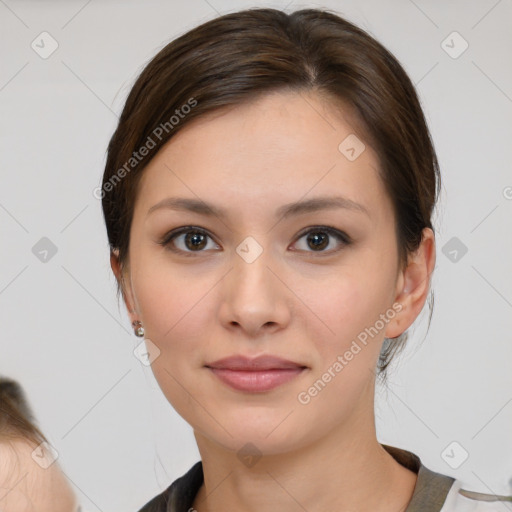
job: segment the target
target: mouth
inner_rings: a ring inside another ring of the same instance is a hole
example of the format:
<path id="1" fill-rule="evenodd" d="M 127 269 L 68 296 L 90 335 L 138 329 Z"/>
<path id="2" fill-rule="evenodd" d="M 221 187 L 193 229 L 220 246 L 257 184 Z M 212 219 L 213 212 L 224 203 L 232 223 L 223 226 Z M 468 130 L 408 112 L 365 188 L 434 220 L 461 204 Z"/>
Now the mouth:
<path id="1" fill-rule="evenodd" d="M 253 392 L 263 392 L 271 390 L 293 379 L 302 373 L 306 368 L 298 368 L 292 369 L 245 370 L 235 370 L 214 368 L 210 368 L 214 375 L 218 377 L 223 382 L 232 388 L 240 391 Z"/>
<path id="2" fill-rule="evenodd" d="M 235 390 L 249 392 L 265 392 L 276 388 L 288 382 L 302 374 L 307 368 L 307 366 L 288 360 L 272 356 L 262 356 L 255 358 L 249 358 L 237 355 L 222 359 L 205 365 L 211 372 L 225 384 Z"/>

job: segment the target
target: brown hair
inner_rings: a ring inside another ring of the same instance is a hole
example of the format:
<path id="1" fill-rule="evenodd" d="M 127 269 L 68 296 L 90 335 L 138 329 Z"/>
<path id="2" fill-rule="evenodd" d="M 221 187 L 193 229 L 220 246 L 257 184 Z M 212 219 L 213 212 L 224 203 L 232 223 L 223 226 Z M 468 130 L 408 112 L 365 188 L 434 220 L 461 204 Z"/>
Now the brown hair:
<path id="1" fill-rule="evenodd" d="M 356 114 L 357 128 L 361 127 L 365 142 L 371 145 L 379 157 L 381 178 L 393 203 L 400 267 L 405 268 L 409 254 L 419 247 L 424 227 L 432 228 L 431 217 L 439 192 L 440 178 L 438 162 L 421 106 L 413 84 L 396 58 L 369 34 L 333 12 L 327 10 L 305 9 L 288 14 L 277 9 L 255 8 L 227 14 L 204 23 L 167 44 L 143 69 L 129 93 L 116 130 L 110 141 L 101 190 L 102 204 L 111 251 L 117 250 L 121 269 L 128 265 L 129 235 L 138 185 L 143 170 L 163 145 L 192 120 L 221 108 L 235 107 L 266 93 L 281 90 L 300 92 L 314 91 L 335 106 L 348 109 Z M 402 349 L 407 339 L 407 331 L 393 340 L 386 339 L 378 363 L 379 374 L 383 374 L 395 354 Z M 433 296 L 429 320 L 432 315 Z"/>
<path id="2" fill-rule="evenodd" d="M 22 438 L 30 441 L 38 445 L 47 439 L 35 424 L 35 419 L 26 399 L 25 395 L 21 387 L 16 381 L 9 379 L 0 377 L 0 440 L 7 439 L 9 440 Z"/>

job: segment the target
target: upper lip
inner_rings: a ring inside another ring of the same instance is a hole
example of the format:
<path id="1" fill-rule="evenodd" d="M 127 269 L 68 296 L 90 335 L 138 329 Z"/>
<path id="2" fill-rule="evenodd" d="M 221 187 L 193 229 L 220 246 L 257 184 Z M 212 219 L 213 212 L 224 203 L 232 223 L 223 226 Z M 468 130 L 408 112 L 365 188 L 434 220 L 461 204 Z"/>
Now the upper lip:
<path id="1" fill-rule="evenodd" d="M 305 368 L 305 365 L 275 356 L 269 355 L 264 355 L 253 358 L 240 355 L 236 355 L 227 357 L 205 365 L 210 368 L 248 371 L 278 369 L 288 369 Z"/>

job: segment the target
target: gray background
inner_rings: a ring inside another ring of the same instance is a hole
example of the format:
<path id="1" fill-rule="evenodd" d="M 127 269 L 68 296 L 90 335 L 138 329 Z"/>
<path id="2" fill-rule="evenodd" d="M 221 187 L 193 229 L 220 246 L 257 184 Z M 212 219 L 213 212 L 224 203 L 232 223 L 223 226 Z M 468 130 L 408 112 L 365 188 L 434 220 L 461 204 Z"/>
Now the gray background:
<path id="1" fill-rule="evenodd" d="M 1 321 L 0 372 L 22 382 L 43 430 L 60 454 L 58 460 L 87 510 L 116 511 L 135 510 L 200 460 L 190 427 L 177 415 L 160 392 L 149 367 L 144 367 L 132 353 L 139 340 L 133 334 L 123 305 L 118 309 L 100 203 L 92 192 L 101 183 L 106 147 L 130 87 L 145 64 L 166 42 L 220 13 L 256 6 L 271 6 L 291 10 L 312 6 L 332 8 L 367 30 L 396 55 L 417 86 L 439 155 L 444 186 L 436 219 L 438 260 L 433 280 L 435 307 L 431 327 L 425 339 L 428 311 L 426 307 L 415 325 L 407 352 L 391 370 L 389 390 L 377 392 L 378 440 L 416 452 L 430 469 L 460 478 L 468 488 L 487 493 L 511 493 L 512 461 L 512 271 L 512 150 L 512 1 L 394 1 L 261 2 L 213 0 L 165 1 L 28 1 L 0 0 L 1 67 L 0 72 L 0 228 L 0 301 Z M 58 49 L 44 60 L 30 45 L 45 30 L 58 42 Z M 46 236 L 58 250 L 44 262 L 32 250 Z M 446 462 L 460 460 L 463 449 L 470 456 L 455 469 Z M 457 31 L 470 47 L 454 59 L 465 43 L 451 32 Z"/>

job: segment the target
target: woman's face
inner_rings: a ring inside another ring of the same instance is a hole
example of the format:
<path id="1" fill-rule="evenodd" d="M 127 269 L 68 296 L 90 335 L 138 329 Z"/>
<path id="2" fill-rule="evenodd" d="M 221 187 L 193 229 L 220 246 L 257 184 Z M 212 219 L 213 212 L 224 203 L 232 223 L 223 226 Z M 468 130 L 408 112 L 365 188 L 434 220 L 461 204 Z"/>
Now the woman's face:
<path id="1" fill-rule="evenodd" d="M 400 311 L 405 278 L 399 270 L 392 205 L 378 176 L 378 160 L 372 149 L 354 137 L 354 128 L 328 105 L 312 94 L 276 93 L 219 115 L 195 120 L 168 142 L 145 169 L 140 185 L 130 234 L 129 265 L 125 277 L 125 293 L 132 320 L 141 320 L 154 350 L 153 372 L 166 398 L 198 434 L 236 451 L 249 441 L 268 454 L 287 451 L 309 443 L 335 428 L 362 432 L 371 427 L 373 416 L 374 370 L 384 337 L 398 337 L 420 311 Z M 255 373 L 212 370 L 209 364 L 235 354 L 251 358 L 267 354 L 297 363 L 298 368 Z M 217 214 L 164 206 L 168 197 L 210 206 Z M 219 377 L 230 374 L 242 389 L 236 389 Z M 325 199 L 344 198 L 345 203 L 322 205 Z M 187 228 L 170 240 L 167 234 L 180 228 Z M 272 388 L 272 375 L 285 381 Z"/>

